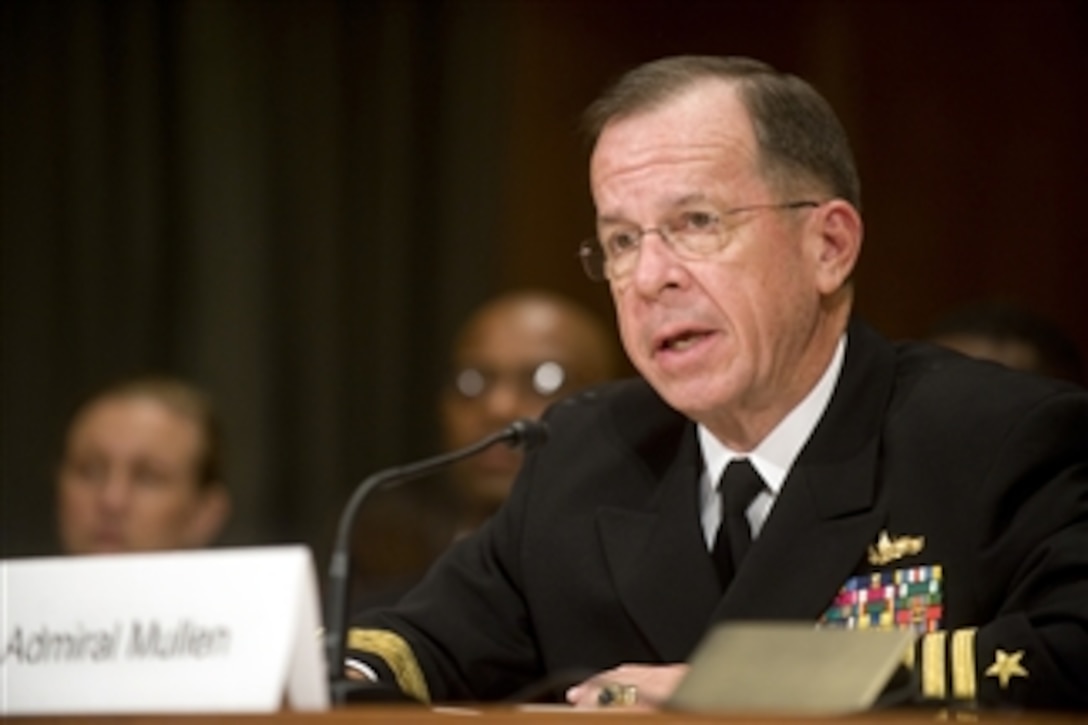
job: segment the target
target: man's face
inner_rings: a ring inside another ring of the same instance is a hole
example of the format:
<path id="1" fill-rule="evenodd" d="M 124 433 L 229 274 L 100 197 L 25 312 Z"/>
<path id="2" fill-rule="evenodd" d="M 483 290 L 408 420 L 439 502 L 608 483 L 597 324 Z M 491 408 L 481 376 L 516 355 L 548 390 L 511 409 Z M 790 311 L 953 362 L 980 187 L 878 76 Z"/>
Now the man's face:
<path id="1" fill-rule="evenodd" d="M 588 338 L 584 323 L 570 318 L 563 310 L 546 303 L 521 301 L 492 307 L 471 322 L 455 349 L 453 375 L 440 401 L 444 443 L 448 451 L 468 445 L 522 418 L 538 418 L 549 404 L 576 387 L 604 377 L 603 362 L 598 359 L 601 342 Z M 486 507 L 497 507 L 505 498 L 522 461 L 522 452 L 506 446 L 496 446 L 456 466 L 455 479 L 465 498 Z"/>
<path id="2" fill-rule="evenodd" d="M 695 261 L 681 260 L 656 232 L 643 236 L 637 262 L 629 276 L 610 282 L 623 344 L 633 364 L 671 405 L 699 422 L 731 425 L 744 416 L 771 408 L 790 387 L 798 362 L 815 329 L 821 299 L 814 276 L 818 245 L 805 236 L 810 210 L 776 211 L 763 210 L 723 216 L 727 244 L 711 257 Z M 591 184 L 598 215 L 598 232 L 602 237 L 618 228 L 658 228 L 686 212 L 719 214 L 736 207 L 797 201 L 776 195 L 757 171 L 757 146 L 749 117 L 730 85 L 716 81 L 705 83 L 651 111 L 609 123 L 600 136 L 591 161 Z"/>
<path id="3" fill-rule="evenodd" d="M 151 398 L 119 397 L 100 400 L 80 413 L 70 427 L 58 480 L 59 526 L 65 552 L 77 554 L 143 551 L 196 547 L 207 543 L 199 523 L 206 496 L 198 487 L 196 463 L 202 442 L 196 423 Z"/>

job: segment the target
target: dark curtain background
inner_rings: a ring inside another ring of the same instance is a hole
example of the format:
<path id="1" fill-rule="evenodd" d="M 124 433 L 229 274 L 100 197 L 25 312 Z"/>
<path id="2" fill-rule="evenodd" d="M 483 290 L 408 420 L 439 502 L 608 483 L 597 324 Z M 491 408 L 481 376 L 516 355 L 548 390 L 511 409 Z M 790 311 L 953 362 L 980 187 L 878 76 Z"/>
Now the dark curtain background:
<path id="1" fill-rule="evenodd" d="M 502 120 L 502 7 L 495 4 L 418 2 L 32 2 L 2 4 L 3 332 L 3 542 L 6 555 L 49 551 L 53 545 L 51 475 L 65 416 L 84 392 L 124 373 L 151 370 L 175 371 L 209 386 L 226 416 L 229 482 L 238 500 L 230 542 L 306 541 L 321 549 L 350 487 L 372 469 L 432 451 L 431 388 L 440 373 L 442 338 L 458 317 L 492 285 Z"/>
<path id="2" fill-rule="evenodd" d="M 338 511 L 354 484 L 375 469 L 435 452 L 433 397 L 451 330 L 472 305 L 500 288 L 530 284 L 557 288 L 610 315 L 606 291 L 582 279 L 573 249 L 593 225 L 577 116 L 603 85 L 631 64 L 671 52 L 752 54 L 813 80 L 838 109 L 854 141 L 865 188 L 867 239 L 858 279 L 860 312 L 891 336 L 919 336 L 948 307 L 992 295 L 1018 300 L 1053 318 L 1088 348 L 1084 171 L 1088 166 L 1088 39 L 1085 4 L 1076 0 L 903 1 L 779 0 L 330 0 L 8 1 L 0 4 L 0 375 L 0 531 L 4 557 L 53 552 L 52 472 L 65 416 L 84 392 L 128 372 L 166 369 L 195 379 L 210 388 L 225 414 L 236 513 L 226 544 L 306 542 L 323 568 Z"/>

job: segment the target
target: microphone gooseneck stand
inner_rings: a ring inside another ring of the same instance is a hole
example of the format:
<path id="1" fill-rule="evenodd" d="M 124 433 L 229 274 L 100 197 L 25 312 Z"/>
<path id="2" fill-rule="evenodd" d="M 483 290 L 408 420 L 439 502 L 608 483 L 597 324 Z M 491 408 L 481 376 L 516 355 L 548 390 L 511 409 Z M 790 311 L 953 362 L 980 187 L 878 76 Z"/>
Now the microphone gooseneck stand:
<path id="1" fill-rule="evenodd" d="M 346 702 L 350 693 L 367 684 L 349 680 L 344 674 L 346 647 L 346 631 L 352 563 L 352 536 L 355 520 L 361 505 L 371 492 L 380 487 L 388 487 L 426 476 L 479 453 L 499 443 L 506 443 L 512 447 L 524 446 L 528 451 L 543 443 L 547 437 L 546 424 L 523 418 L 467 447 L 402 466 L 385 469 L 370 476 L 357 486 L 341 515 L 329 564 L 327 614 L 325 624 L 325 645 L 332 703 L 339 704 Z"/>

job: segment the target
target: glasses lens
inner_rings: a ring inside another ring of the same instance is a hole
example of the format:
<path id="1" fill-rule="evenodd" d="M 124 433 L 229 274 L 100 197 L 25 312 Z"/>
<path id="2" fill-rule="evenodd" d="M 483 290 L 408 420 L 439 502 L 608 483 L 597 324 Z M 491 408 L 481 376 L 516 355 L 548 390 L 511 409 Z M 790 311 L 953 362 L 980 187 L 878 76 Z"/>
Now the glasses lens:
<path id="1" fill-rule="evenodd" d="M 501 368 L 471 367 L 458 370 L 452 376 L 453 388 L 460 397 L 466 400 L 478 400 L 490 395 L 499 388 L 514 392 L 522 399 L 533 397 L 548 398 L 560 393 L 569 382 L 568 374 L 562 365 L 554 361 L 546 361 L 533 366 L 522 368 Z"/>
<path id="2" fill-rule="evenodd" d="M 560 390 L 566 381 L 566 373 L 563 367 L 557 362 L 550 361 L 542 363 L 533 371 L 532 384 L 533 389 L 539 396 L 546 397 L 553 395 Z"/>
<path id="3" fill-rule="evenodd" d="M 458 371 L 454 377 L 455 388 L 459 394 L 466 398 L 475 398 L 480 396 L 484 391 L 488 384 L 488 382 L 481 371 L 473 368 L 470 368 Z"/>
<path id="4" fill-rule="evenodd" d="M 605 259 L 603 250 L 598 240 L 594 239 L 589 239 L 582 242 L 579 248 L 578 252 L 584 271 L 591 280 L 598 281 L 603 281 L 606 279 L 605 268 Z"/>

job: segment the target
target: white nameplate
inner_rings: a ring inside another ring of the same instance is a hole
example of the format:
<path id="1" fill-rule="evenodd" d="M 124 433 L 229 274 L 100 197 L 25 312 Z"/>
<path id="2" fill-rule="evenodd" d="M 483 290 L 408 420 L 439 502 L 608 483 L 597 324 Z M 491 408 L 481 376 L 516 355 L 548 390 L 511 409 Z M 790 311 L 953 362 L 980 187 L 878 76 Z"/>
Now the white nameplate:
<path id="1" fill-rule="evenodd" d="M 0 563 L 0 715 L 120 713 L 270 712 L 283 709 L 320 710 L 329 708 L 326 671 L 318 629 L 318 600 L 311 553 L 301 545 L 280 547 L 10 560 Z"/>

